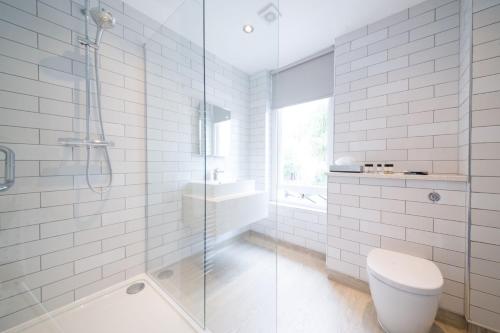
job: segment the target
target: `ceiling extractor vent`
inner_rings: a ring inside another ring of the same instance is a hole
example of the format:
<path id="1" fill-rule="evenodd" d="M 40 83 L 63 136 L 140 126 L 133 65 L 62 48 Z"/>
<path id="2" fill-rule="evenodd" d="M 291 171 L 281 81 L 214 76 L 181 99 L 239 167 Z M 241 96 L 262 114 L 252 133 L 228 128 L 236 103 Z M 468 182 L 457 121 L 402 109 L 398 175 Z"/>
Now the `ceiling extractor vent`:
<path id="1" fill-rule="evenodd" d="M 275 4 L 273 3 L 269 3 L 269 4 L 262 8 L 258 13 L 259 16 L 265 21 L 270 24 L 277 20 L 280 15 L 281 17 L 281 14 L 279 10 Z"/>

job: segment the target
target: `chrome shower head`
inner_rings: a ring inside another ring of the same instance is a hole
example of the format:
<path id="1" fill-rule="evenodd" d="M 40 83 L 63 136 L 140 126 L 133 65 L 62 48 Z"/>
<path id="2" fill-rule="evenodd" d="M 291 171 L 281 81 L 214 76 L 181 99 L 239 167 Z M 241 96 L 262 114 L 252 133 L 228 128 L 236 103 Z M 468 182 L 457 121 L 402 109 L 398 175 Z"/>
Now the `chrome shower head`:
<path id="1" fill-rule="evenodd" d="M 114 27 L 116 23 L 116 19 L 113 17 L 112 13 L 102 8 L 95 7 L 90 10 L 90 15 L 98 27 L 96 35 L 96 39 L 95 44 L 99 46 L 104 29 L 110 29 Z"/>
<path id="2" fill-rule="evenodd" d="M 105 29 L 109 29 L 114 27 L 116 20 L 113 16 L 112 13 L 102 8 L 95 7 L 90 10 L 90 14 L 93 20 L 99 28 Z"/>

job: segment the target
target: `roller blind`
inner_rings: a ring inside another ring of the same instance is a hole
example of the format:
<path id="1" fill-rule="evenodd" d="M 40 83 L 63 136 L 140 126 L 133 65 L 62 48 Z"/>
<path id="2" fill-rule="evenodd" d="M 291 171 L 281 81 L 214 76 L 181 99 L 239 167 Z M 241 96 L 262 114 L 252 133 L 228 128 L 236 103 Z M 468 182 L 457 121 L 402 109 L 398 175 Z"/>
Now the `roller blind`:
<path id="1" fill-rule="evenodd" d="M 331 51 L 319 56 L 273 74 L 272 79 L 273 94 L 272 107 L 276 109 L 292 105 L 328 97 L 333 95 L 334 79 L 334 53 Z"/>

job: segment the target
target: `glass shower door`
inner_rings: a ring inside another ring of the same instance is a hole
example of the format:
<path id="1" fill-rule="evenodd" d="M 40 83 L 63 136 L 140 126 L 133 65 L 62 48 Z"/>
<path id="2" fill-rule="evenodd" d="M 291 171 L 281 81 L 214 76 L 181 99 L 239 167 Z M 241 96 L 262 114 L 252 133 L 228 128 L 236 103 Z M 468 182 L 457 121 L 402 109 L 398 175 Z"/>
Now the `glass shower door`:
<path id="1" fill-rule="evenodd" d="M 278 67 L 278 19 L 280 15 L 277 3 L 238 2 L 223 0 L 187 0 L 173 5 L 166 21 L 151 32 L 145 45 L 146 62 L 147 182 L 147 272 L 168 295 L 202 326 L 214 333 L 247 332 L 276 332 L 277 259 L 276 242 L 276 211 L 270 191 L 271 173 L 271 71 Z"/>
<path id="2" fill-rule="evenodd" d="M 147 154 L 147 247 L 146 262 L 148 275 L 193 318 L 203 327 L 205 326 L 205 241 L 206 237 L 205 218 L 205 193 L 206 159 L 204 149 L 205 104 L 204 39 L 204 10 L 202 1 L 192 0 L 180 1 L 168 0 L 158 15 L 166 19 L 149 31 L 145 45 Z"/>
<path id="3" fill-rule="evenodd" d="M 272 333 L 277 331 L 277 286 L 276 211 L 271 204 L 273 199 L 270 193 L 271 183 L 271 144 L 270 125 L 271 79 L 270 72 L 278 67 L 278 35 L 279 5 L 277 1 L 247 1 L 205 0 L 206 85 L 207 117 L 206 126 L 207 146 L 213 148 L 207 151 L 207 257 L 205 313 L 206 326 L 212 333 L 253 333 L 257 332 Z M 230 137 L 222 142 L 229 141 L 230 145 L 219 145 L 222 137 Z"/>
<path id="4" fill-rule="evenodd" d="M 280 15 L 277 3 L 238 2 L 219 0 L 187 0 L 174 7 L 166 21 L 152 32 L 145 46 L 146 57 L 147 107 L 147 165 L 148 185 L 147 270 L 150 276 L 195 320 L 213 333 L 234 332 L 276 332 L 276 291 L 277 261 L 275 240 L 276 232 L 276 210 L 271 204 L 271 138 L 270 131 L 271 71 L 278 66 L 278 19 Z"/>

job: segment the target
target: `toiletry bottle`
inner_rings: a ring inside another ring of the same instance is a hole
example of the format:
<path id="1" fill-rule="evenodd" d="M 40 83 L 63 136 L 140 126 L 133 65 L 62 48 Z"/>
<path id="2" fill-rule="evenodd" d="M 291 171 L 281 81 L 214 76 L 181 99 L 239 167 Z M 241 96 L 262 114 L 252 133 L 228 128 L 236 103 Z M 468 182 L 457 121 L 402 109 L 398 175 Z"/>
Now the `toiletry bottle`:
<path id="1" fill-rule="evenodd" d="M 392 174 L 393 172 L 393 170 L 394 164 L 390 163 L 386 163 L 388 164 L 384 164 L 384 174 Z"/>

